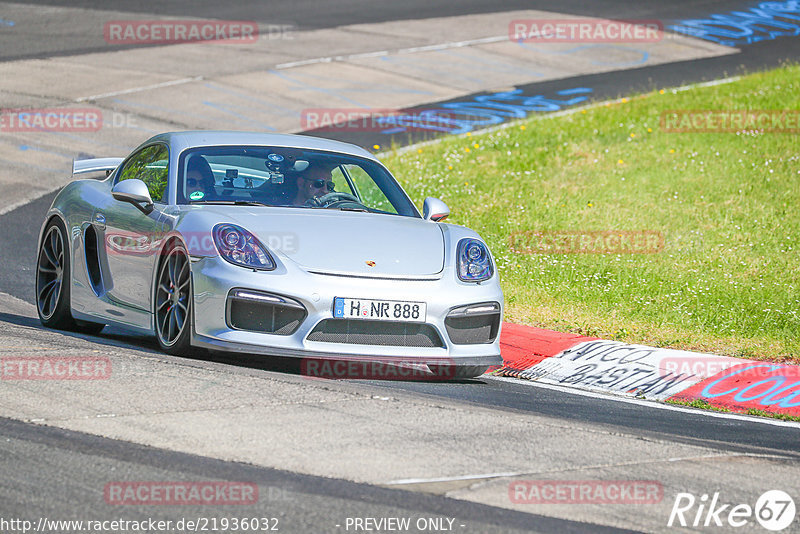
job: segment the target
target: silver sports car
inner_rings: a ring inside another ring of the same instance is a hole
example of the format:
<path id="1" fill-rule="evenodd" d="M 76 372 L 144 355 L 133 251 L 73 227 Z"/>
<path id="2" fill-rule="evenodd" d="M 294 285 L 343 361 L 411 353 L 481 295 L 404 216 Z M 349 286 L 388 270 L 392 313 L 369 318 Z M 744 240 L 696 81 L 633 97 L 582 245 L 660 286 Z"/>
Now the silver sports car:
<path id="1" fill-rule="evenodd" d="M 107 324 L 155 335 L 164 352 L 184 355 L 193 347 L 253 354 L 287 356 L 323 361 L 381 361 L 423 366 L 433 373 L 448 368 L 448 378 L 481 375 L 489 366 L 501 363 L 498 339 L 503 310 L 503 297 L 491 254 L 479 235 L 464 227 L 443 223 L 450 211 L 441 200 L 426 198 L 421 215 L 392 175 L 372 154 L 356 146 L 308 136 L 206 131 L 161 134 L 145 142 L 127 157 L 75 161 L 73 174 L 106 172 L 105 180 L 87 179 L 72 181 L 55 198 L 40 232 L 36 282 L 37 308 L 43 325 L 97 334 Z"/>

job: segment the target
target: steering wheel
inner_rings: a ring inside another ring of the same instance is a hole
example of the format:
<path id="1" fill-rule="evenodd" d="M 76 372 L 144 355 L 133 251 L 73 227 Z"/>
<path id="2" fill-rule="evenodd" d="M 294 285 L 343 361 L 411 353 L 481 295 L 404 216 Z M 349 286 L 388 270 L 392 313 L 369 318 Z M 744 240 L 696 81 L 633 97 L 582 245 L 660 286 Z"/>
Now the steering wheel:
<path id="1" fill-rule="evenodd" d="M 366 207 L 358 201 L 356 197 L 350 194 L 342 192 L 333 192 L 317 197 L 312 197 L 305 201 L 305 205 L 312 207 L 323 207 L 327 208 L 338 207 L 342 205 L 354 203 L 359 207 Z"/>

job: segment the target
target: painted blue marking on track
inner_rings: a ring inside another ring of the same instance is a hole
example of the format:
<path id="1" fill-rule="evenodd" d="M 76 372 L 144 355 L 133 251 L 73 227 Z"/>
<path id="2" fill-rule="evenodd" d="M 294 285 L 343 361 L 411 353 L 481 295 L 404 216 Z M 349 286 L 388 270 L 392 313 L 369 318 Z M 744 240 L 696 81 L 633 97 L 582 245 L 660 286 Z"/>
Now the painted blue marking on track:
<path id="1" fill-rule="evenodd" d="M 578 87 L 558 91 L 558 95 L 565 96 L 576 95 L 565 100 L 539 95 L 524 95 L 521 89 L 476 96 L 470 100 L 440 104 L 438 107 L 416 110 L 405 115 L 377 118 L 376 122 L 385 126 L 381 133 L 392 134 L 413 130 L 423 130 L 453 134 L 465 133 L 478 128 L 503 123 L 510 119 L 526 117 L 530 112 L 553 112 L 586 101 L 592 88 Z"/>
<path id="2" fill-rule="evenodd" d="M 557 94 L 562 95 L 580 94 L 584 94 L 593 92 L 592 88 L 579 87 L 577 88 L 568 89 L 557 91 Z"/>
<path id="3" fill-rule="evenodd" d="M 39 152 L 51 154 L 68 159 L 72 159 L 72 156 L 58 152 L 41 148 L 36 146 L 28 145 L 19 145 L 19 150 L 24 151 L 30 151 L 28 150 Z"/>
<path id="4" fill-rule="evenodd" d="M 15 22 L 13 21 L 8 20 L 0 19 L 0 25 L 3 25 L 11 27 L 15 26 Z"/>
<path id="5" fill-rule="evenodd" d="M 712 14 L 705 18 L 681 20 L 666 28 L 676 33 L 706 40 L 725 46 L 733 47 L 746 45 L 766 40 L 772 40 L 779 37 L 800 35 L 800 0 L 786 0 L 782 2 L 771 1 L 759 3 L 745 11 L 736 11 L 720 14 Z"/>
<path id="6" fill-rule="evenodd" d="M 47 150 L 36 146 L 28 145 L 23 144 L 18 146 L 19 151 L 30 151 L 41 152 L 47 154 L 51 154 L 64 159 L 72 161 L 73 157 L 74 156 L 65 154 L 55 151 L 51 150 Z M 63 169 L 54 169 L 47 167 L 35 165 L 32 165 L 33 167 L 44 170 L 55 170 L 59 172 L 63 172 Z M 31 164 L 25 163 L 24 166 L 28 166 Z"/>

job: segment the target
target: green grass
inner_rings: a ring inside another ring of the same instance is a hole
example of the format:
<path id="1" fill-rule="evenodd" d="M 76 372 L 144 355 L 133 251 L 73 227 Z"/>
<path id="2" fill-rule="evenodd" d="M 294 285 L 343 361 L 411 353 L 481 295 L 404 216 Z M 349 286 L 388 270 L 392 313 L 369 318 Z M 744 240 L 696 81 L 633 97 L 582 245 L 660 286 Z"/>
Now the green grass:
<path id="1" fill-rule="evenodd" d="M 791 65 L 772 71 L 750 75 L 733 83 L 684 91 L 658 91 L 560 117 L 537 117 L 494 132 L 448 138 L 415 151 L 388 154 L 384 161 L 419 205 L 426 196 L 438 196 L 451 206 L 450 222 L 471 227 L 484 236 L 494 253 L 506 298 L 508 320 L 559 330 L 668 347 L 691 349 L 751 358 L 800 362 L 800 208 L 800 140 L 797 134 L 745 132 L 735 133 L 669 133 L 660 131 L 659 116 L 666 110 L 739 109 L 800 110 L 800 67 Z M 665 238 L 665 248 L 656 254 L 519 254 L 508 245 L 514 231 L 661 231 Z"/>
<path id="2" fill-rule="evenodd" d="M 730 409 L 720 406 L 713 405 L 702 399 L 696 399 L 691 401 L 687 401 L 670 399 L 663 401 L 670 404 L 726 413 L 733 413 Z M 758 409 L 751 408 L 741 412 L 747 415 L 765 417 L 786 421 L 796 422 L 800 422 L 800 417 L 786 414 L 767 411 Z"/>
<path id="3" fill-rule="evenodd" d="M 747 409 L 747 415 L 769 417 L 785 421 L 800 422 L 800 417 L 781 413 L 776 413 L 763 410 L 755 409 Z"/>
<path id="4" fill-rule="evenodd" d="M 695 408 L 726 413 L 731 413 L 731 410 L 727 408 L 713 405 L 702 399 L 697 399 L 690 401 L 686 401 L 670 399 L 666 399 L 664 402 L 678 406 L 682 406 Z M 774 416 L 773 412 L 764 412 L 766 416 Z"/>

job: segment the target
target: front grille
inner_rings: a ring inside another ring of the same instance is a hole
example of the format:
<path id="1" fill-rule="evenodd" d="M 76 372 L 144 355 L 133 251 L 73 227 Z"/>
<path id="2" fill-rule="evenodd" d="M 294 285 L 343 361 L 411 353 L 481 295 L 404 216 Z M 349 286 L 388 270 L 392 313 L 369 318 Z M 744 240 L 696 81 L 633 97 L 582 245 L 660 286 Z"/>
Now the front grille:
<path id="1" fill-rule="evenodd" d="M 281 297 L 242 291 L 234 291 L 228 298 L 228 321 L 230 328 L 279 335 L 289 335 L 296 331 L 306 316 L 306 310 L 300 304 Z"/>
<path id="2" fill-rule="evenodd" d="M 404 322 L 394 322 L 342 319 L 326 319 L 317 324 L 307 339 L 311 341 L 317 341 L 333 343 L 414 347 L 443 347 L 442 339 L 431 325 L 422 323 Z"/>
<path id="3" fill-rule="evenodd" d="M 500 305 L 496 303 L 485 303 L 469 306 L 465 306 L 451 310 L 445 320 L 445 326 L 450 340 L 455 344 L 484 344 L 494 342 L 499 329 L 500 319 Z"/>

